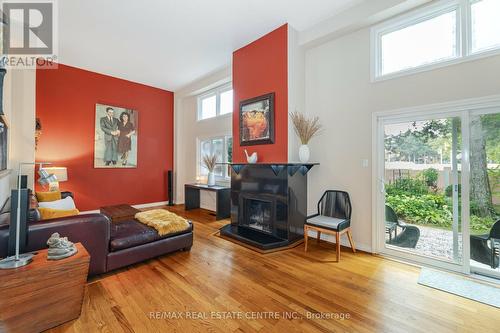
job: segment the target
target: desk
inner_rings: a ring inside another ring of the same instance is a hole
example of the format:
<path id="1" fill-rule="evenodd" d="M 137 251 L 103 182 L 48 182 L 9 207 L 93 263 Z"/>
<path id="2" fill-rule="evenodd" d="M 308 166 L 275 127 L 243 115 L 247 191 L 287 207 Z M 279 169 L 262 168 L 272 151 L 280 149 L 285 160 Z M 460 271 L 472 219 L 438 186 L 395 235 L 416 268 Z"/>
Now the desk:
<path id="1" fill-rule="evenodd" d="M 185 184 L 185 210 L 190 210 L 200 208 L 200 191 L 202 190 L 216 192 L 216 220 L 225 219 L 230 217 L 230 205 L 231 207 L 230 198 L 231 188 L 222 186 L 210 186 L 203 184 Z"/>

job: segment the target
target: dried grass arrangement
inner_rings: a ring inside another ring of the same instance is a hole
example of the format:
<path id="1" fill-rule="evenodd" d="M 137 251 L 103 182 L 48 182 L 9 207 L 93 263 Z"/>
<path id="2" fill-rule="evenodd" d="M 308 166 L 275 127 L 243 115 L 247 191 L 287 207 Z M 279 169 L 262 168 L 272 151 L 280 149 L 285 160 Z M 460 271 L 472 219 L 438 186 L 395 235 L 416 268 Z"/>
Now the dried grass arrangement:
<path id="1" fill-rule="evenodd" d="M 319 121 L 319 117 L 308 118 L 303 114 L 297 111 L 289 113 L 292 120 L 296 133 L 300 139 L 300 140 L 303 145 L 307 145 L 312 138 L 319 134 L 322 128 L 322 126 Z"/>
<path id="2" fill-rule="evenodd" d="M 208 169 L 209 172 L 213 172 L 216 166 L 217 160 L 217 156 L 214 154 L 210 155 L 204 155 L 203 158 L 203 162 L 204 166 Z"/>

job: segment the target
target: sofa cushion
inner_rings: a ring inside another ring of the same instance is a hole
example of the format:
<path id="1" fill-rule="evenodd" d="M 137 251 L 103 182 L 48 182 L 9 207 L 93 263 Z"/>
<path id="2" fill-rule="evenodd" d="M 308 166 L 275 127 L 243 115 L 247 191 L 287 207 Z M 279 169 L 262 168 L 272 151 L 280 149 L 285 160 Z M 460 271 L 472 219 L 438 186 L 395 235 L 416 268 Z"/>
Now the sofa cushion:
<path id="1" fill-rule="evenodd" d="M 122 221 L 118 223 L 112 223 L 111 227 L 110 252 L 113 252 L 153 242 L 157 240 L 167 238 L 184 233 L 188 233 L 192 231 L 192 225 L 189 221 L 190 227 L 186 230 L 166 235 L 160 237 L 156 230 L 152 228 L 134 220 L 127 221 Z"/>
<path id="2" fill-rule="evenodd" d="M 60 200 L 62 199 L 60 191 L 52 191 L 48 192 L 36 192 L 36 197 L 39 203 L 40 202 L 49 202 L 53 201 Z"/>
<path id="3" fill-rule="evenodd" d="M 77 209 L 61 210 L 63 209 L 42 208 L 37 209 L 40 213 L 42 219 L 44 220 L 58 218 L 73 216 L 79 215 L 79 211 Z"/>
<path id="4" fill-rule="evenodd" d="M 10 224 L 10 213 L 0 213 L 0 229 L 3 226 L 9 226 Z"/>
<path id="5" fill-rule="evenodd" d="M 76 209 L 76 206 L 74 201 L 72 197 L 66 197 L 66 198 L 58 200 L 46 202 L 39 202 L 38 204 L 38 208 L 47 208 L 63 210 L 71 210 Z"/>

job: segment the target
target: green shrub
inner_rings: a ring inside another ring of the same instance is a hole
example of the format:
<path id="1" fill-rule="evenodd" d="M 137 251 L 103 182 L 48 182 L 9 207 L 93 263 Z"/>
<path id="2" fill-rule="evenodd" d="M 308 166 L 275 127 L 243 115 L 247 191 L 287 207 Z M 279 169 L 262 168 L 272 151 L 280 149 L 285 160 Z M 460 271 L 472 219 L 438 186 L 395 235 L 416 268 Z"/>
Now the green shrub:
<path id="1" fill-rule="evenodd" d="M 429 192 L 428 186 L 425 183 L 425 182 L 419 179 L 409 178 L 397 179 L 393 184 L 386 185 L 386 193 L 389 195 L 419 195 L 428 194 Z"/>
<path id="2" fill-rule="evenodd" d="M 444 196 L 443 195 L 427 194 L 418 196 L 412 195 L 387 195 L 386 200 L 387 204 L 393 208 L 399 217 L 411 223 L 435 225 L 442 227 L 450 227 L 452 223 L 452 218 L 451 207 L 448 206 Z"/>
<path id="3" fill-rule="evenodd" d="M 453 219 L 452 212 L 452 200 L 443 195 L 429 194 L 419 196 L 407 195 L 386 195 L 386 203 L 394 209 L 398 217 L 410 223 L 425 225 L 432 225 L 444 228 L 451 228 Z M 474 204 L 472 201 L 471 205 L 470 230 L 472 234 L 479 234 L 488 233 L 496 219 L 489 217 L 480 217 L 473 214 Z M 459 200 L 459 211 L 461 205 Z"/>
<path id="4" fill-rule="evenodd" d="M 445 195 L 448 197 L 452 197 L 453 189 L 453 185 L 448 185 L 445 189 Z M 461 184 L 458 184 L 458 192 L 460 198 L 462 190 L 461 188 Z"/>
<path id="5" fill-rule="evenodd" d="M 473 215 L 471 215 L 470 222 L 470 229 L 472 234 L 477 234 L 488 233 L 495 222 L 496 221 L 492 218 L 488 217 L 480 217 Z"/>
<path id="6" fill-rule="evenodd" d="M 421 175 L 426 185 L 432 187 L 437 187 L 438 175 L 439 175 L 437 170 L 433 168 L 430 168 L 423 171 L 422 171 Z"/>

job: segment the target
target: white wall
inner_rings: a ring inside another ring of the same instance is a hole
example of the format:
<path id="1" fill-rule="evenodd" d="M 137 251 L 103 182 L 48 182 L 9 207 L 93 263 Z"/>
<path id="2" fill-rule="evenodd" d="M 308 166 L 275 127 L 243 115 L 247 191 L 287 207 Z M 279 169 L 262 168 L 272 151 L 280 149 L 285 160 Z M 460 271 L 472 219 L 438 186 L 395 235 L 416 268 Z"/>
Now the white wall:
<path id="1" fill-rule="evenodd" d="M 7 117 L 9 125 L 9 157 L 8 168 L 12 170 L 11 174 L 5 173 L 0 178 L 0 206 L 10 195 L 10 189 L 16 186 L 17 169 L 19 162 L 34 162 L 35 158 L 34 141 L 35 125 L 35 88 L 36 74 L 35 70 L 27 70 L 8 70 L 5 77 L 4 88 L 4 111 Z M 23 170 L 23 174 L 28 174 L 28 184 L 29 188 L 33 188 L 33 167 L 26 166 Z"/>
<path id="2" fill-rule="evenodd" d="M 210 137 L 226 135 L 232 135 L 232 115 L 230 114 L 220 117 L 204 120 L 198 122 L 196 118 L 197 110 L 197 96 L 203 92 L 231 81 L 231 69 L 229 66 L 193 83 L 174 94 L 175 143 L 174 153 L 175 167 L 175 187 L 174 196 L 176 204 L 180 204 L 184 203 L 184 184 L 189 183 L 193 183 L 196 181 L 197 162 L 197 140 L 201 140 Z M 213 192 L 201 191 L 200 206 L 207 209 L 215 210 L 215 197 Z"/>
<path id="3" fill-rule="evenodd" d="M 370 29 L 364 29 L 307 50 L 305 57 L 305 75 L 306 109 L 308 114 L 319 116 L 324 128 L 323 134 L 311 141 L 311 160 L 321 162 L 320 166 L 312 169 L 309 173 L 309 194 L 308 205 L 310 212 L 314 211 L 317 201 L 325 189 L 341 189 L 350 192 L 353 205 L 353 216 L 352 227 L 355 241 L 360 249 L 371 249 L 372 220 L 371 215 L 371 184 L 372 112 L 497 94 L 500 90 L 500 55 L 455 65 L 431 71 L 375 83 L 370 83 Z M 362 167 L 362 159 L 371 160 L 368 168 Z"/>
<path id="4" fill-rule="evenodd" d="M 288 58 L 288 106 L 289 112 L 296 111 L 304 113 L 308 113 L 305 109 L 305 88 L 304 84 L 305 78 L 305 48 L 299 45 L 299 37 L 300 35 L 289 23 L 288 28 L 288 50 L 287 54 Z M 300 145 L 300 141 L 295 133 L 293 123 L 288 116 L 288 162 L 294 162 L 299 161 L 298 152 Z"/>
<path id="5" fill-rule="evenodd" d="M 11 123 L 10 150 L 10 164 L 14 171 L 12 175 L 13 185 L 15 185 L 15 179 L 17 175 L 17 168 L 20 162 L 31 163 L 35 161 L 35 111 L 36 107 L 35 103 L 36 89 L 36 71 L 31 69 L 23 70 L 12 70 L 12 89 L 11 87 L 12 109 L 10 119 Z M 34 167 L 29 166 L 25 166 L 22 173 L 28 175 L 28 188 L 33 189 L 34 179 Z"/>
<path id="6" fill-rule="evenodd" d="M 11 185 L 11 177 L 12 167 L 10 161 L 8 161 L 7 170 L 0 172 L 0 207 L 3 205 L 10 195 Z M 4 78 L 3 95 L 3 110 L 8 121 L 10 120 L 11 110 L 11 100 L 12 100 L 11 96 L 12 86 L 11 73 L 8 71 Z M 10 130 L 8 134 L 9 140 L 11 136 Z M 8 151 L 10 154 L 10 139 L 9 144 Z"/>

